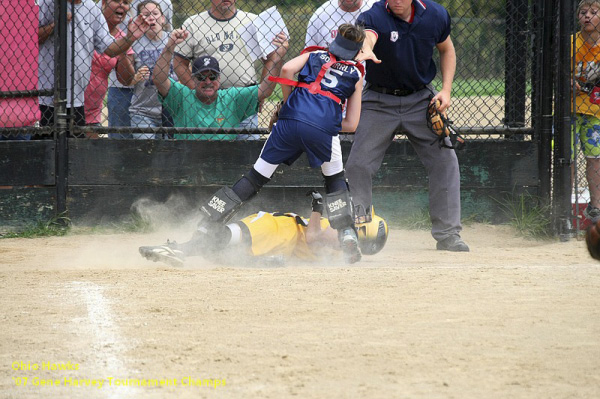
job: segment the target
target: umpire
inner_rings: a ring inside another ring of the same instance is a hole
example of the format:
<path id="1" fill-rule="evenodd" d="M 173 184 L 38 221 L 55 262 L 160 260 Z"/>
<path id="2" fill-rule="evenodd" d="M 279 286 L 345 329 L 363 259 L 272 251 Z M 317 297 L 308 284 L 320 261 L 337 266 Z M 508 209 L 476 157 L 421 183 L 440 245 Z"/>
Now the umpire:
<path id="1" fill-rule="evenodd" d="M 458 161 L 454 150 L 442 147 L 436 143 L 432 145 L 437 137 L 427 125 L 426 114 L 429 103 L 439 99 L 441 112 L 450 105 L 452 84 L 456 67 L 456 53 L 450 36 L 451 22 L 448 12 L 440 5 L 430 0 L 382 0 L 358 17 L 357 24 L 364 25 L 367 37 L 357 59 L 367 60 L 366 87 L 363 94 L 361 117 L 346 167 L 350 188 L 356 208 L 357 222 L 369 221 L 372 209 L 372 178 L 380 167 L 386 150 L 393 141 L 395 131 L 399 129 L 406 134 L 427 171 L 429 180 L 429 205 L 432 224 L 432 235 L 437 241 L 437 249 L 458 252 L 468 252 L 469 248 L 460 237 L 461 226 L 460 181 Z M 431 84 L 436 74 L 436 67 L 432 57 L 434 46 L 439 51 L 442 77 L 442 90 L 436 94 Z"/>

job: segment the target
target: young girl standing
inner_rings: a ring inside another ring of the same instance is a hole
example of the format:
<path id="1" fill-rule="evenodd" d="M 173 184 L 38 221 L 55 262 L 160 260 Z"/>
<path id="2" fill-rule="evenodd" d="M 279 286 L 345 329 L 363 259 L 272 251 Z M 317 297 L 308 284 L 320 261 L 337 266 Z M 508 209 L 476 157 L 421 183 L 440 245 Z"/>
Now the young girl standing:
<path id="1" fill-rule="evenodd" d="M 132 47 L 134 54 L 121 56 L 117 66 L 117 76 L 120 82 L 127 85 L 135 84 L 131 105 L 129 109 L 132 127 L 163 127 L 163 109 L 158 97 L 158 92 L 153 83 L 151 74 L 158 59 L 168 40 L 168 35 L 164 30 L 165 18 L 158 2 L 151 0 L 147 0 L 138 4 L 137 11 L 144 19 L 150 28 L 143 37 L 138 40 Z M 133 134 L 133 138 L 144 139 L 152 139 L 156 138 L 154 133 Z M 142 73 L 141 80 L 136 82 L 135 75 L 140 72 Z M 174 78 L 172 66 L 170 73 Z"/>

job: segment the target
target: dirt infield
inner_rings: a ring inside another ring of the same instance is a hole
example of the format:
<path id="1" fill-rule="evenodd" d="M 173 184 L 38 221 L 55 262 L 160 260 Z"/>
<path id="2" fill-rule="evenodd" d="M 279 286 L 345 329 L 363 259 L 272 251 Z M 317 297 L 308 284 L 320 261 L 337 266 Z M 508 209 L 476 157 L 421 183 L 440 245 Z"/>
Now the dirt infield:
<path id="1" fill-rule="evenodd" d="M 583 242 L 528 241 L 515 237 L 509 227 L 478 225 L 466 227 L 463 235 L 473 252 L 457 254 L 435 251 L 429 232 L 393 230 L 385 251 L 351 267 L 332 259 L 311 265 L 287 264 L 283 267 L 267 268 L 243 265 L 225 267 L 196 260 L 181 270 L 146 261 L 137 254 L 138 245 L 161 243 L 166 237 L 164 232 L 147 235 L 84 235 L 35 239 L 0 239 L 0 398 L 408 398 L 600 398 L 600 266 L 586 254 Z"/>

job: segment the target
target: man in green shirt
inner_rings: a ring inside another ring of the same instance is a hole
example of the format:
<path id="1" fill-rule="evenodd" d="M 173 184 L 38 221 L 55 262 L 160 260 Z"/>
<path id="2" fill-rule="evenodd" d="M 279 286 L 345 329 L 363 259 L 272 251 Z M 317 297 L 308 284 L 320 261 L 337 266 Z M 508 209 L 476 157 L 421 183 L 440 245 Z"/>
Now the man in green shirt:
<path id="1" fill-rule="evenodd" d="M 278 47 L 267 56 L 265 66 L 268 73 L 263 78 L 259 85 L 244 87 L 236 87 L 220 90 L 220 68 L 217 60 L 210 56 L 199 56 L 192 65 L 192 75 L 197 87 L 193 90 L 184 85 L 169 78 L 169 74 L 175 46 L 187 39 L 188 33 L 185 29 L 177 29 L 172 32 L 169 39 L 156 64 L 153 73 L 153 81 L 158 90 L 160 100 L 166 107 L 173 118 L 175 127 L 228 128 L 233 128 L 249 116 L 257 113 L 259 104 L 273 93 L 276 83 L 268 80 L 268 76 L 275 76 L 279 75 L 288 46 L 287 36 L 283 33 L 278 34 L 272 42 Z M 232 140 L 236 139 L 236 134 L 176 134 L 175 139 L 203 139 Z"/>

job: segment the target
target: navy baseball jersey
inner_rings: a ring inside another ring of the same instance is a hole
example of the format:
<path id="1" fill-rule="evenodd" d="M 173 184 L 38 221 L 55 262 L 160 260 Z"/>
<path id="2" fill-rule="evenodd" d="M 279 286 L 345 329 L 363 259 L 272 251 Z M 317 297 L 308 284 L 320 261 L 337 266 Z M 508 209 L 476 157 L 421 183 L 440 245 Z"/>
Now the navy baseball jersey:
<path id="1" fill-rule="evenodd" d="M 328 133 L 333 136 L 337 135 L 341 129 L 342 113 L 342 107 L 332 99 L 317 93 L 312 93 L 306 88 L 296 87 L 292 92 L 287 101 L 282 108 L 279 115 L 279 120 L 289 119 L 303 122 Z M 339 63 L 334 63 L 326 72 L 321 81 L 320 87 L 324 91 L 330 92 L 340 99 L 342 103 L 354 93 L 356 83 L 361 79 L 361 73 L 356 66 Z M 330 60 L 329 52 L 325 51 L 311 52 L 306 63 L 298 75 L 298 81 L 309 84 L 315 81 L 324 64 Z"/>
<path id="2" fill-rule="evenodd" d="M 379 65 L 371 61 L 367 61 L 366 78 L 367 82 L 383 87 L 394 89 L 408 89 L 417 90 L 430 83 L 436 75 L 436 67 L 432 58 L 434 47 L 448 38 L 451 30 L 451 19 L 445 8 L 431 0 L 413 0 L 413 14 L 411 23 L 402 20 L 397 17 L 388 9 L 386 0 L 381 0 L 359 16 L 356 23 L 364 26 L 365 30 L 372 31 L 377 35 L 377 41 L 373 49 L 374 53 L 382 61 Z"/>

